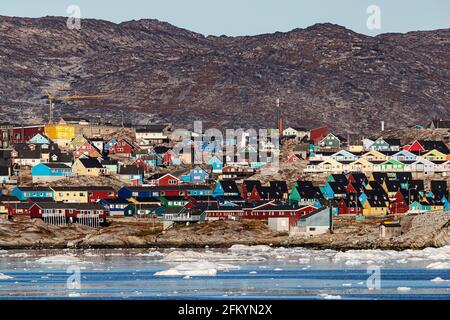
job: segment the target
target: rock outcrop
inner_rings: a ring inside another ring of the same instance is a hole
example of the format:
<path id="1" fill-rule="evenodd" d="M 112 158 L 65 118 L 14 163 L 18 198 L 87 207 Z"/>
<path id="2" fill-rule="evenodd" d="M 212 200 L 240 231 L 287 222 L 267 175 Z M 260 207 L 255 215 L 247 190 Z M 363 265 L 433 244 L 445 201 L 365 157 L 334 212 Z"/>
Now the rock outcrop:
<path id="1" fill-rule="evenodd" d="M 53 95 L 88 94 L 110 94 L 98 100 L 56 101 L 55 115 L 79 115 L 119 123 L 121 119 L 120 110 L 124 110 L 129 122 L 170 121 L 180 126 L 191 127 L 194 120 L 203 120 L 205 126 L 224 128 L 274 127 L 276 123 L 275 98 L 280 97 L 286 125 L 329 126 L 339 133 L 371 132 L 384 119 L 387 128 L 427 122 L 432 118 L 443 118 L 450 109 L 450 29 L 398 34 L 384 34 L 374 37 L 359 34 L 340 26 L 331 24 L 319 24 L 303 29 L 246 37 L 208 37 L 155 20 L 140 20 L 116 24 L 100 20 L 82 19 L 81 30 L 68 30 L 64 17 L 26 18 L 0 17 L 0 110 L 4 120 L 27 123 L 46 120 L 48 109 L 42 96 L 47 88 Z"/>
<path id="2" fill-rule="evenodd" d="M 206 246 L 213 247 L 229 247 L 235 244 L 253 245 L 298 246 L 312 247 L 321 249 L 328 248 L 339 250 L 352 249 L 392 249 L 396 250 L 411 249 L 419 249 L 429 247 L 441 247 L 450 244 L 450 214 L 442 213 L 429 213 L 404 217 L 401 222 L 405 227 L 401 236 L 385 239 L 380 238 L 379 223 L 382 219 L 368 219 L 362 223 L 352 220 L 339 223 L 334 230 L 333 234 L 327 234 L 311 237 L 291 237 L 286 233 L 279 233 L 271 231 L 263 221 L 220 221 L 184 226 L 176 226 L 166 231 L 162 231 L 162 224 L 155 221 L 141 221 L 128 218 L 124 219 L 115 219 L 109 227 L 96 229 L 79 225 L 73 225 L 61 227 L 46 224 L 39 220 L 28 220 L 14 221 L 0 220 L 0 248 L 129 248 L 152 247 L 171 247 L 202 248 Z"/>

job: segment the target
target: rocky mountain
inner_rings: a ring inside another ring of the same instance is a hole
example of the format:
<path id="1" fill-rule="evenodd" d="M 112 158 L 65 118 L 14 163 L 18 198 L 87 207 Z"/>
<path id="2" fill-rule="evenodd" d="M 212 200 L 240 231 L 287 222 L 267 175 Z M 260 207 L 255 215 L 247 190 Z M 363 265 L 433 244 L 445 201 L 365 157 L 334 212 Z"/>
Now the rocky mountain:
<path id="1" fill-rule="evenodd" d="M 43 96 L 46 89 L 55 96 L 108 94 L 94 99 L 56 101 L 55 115 L 88 116 L 119 124 L 123 114 L 126 122 L 142 123 L 171 121 L 179 127 L 192 127 L 194 120 L 203 120 L 205 127 L 234 128 L 274 127 L 276 122 L 275 100 L 279 97 L 286 125 L 310 127 L 328 125 L 338 133 L 363 133 L 378 129 L 383 119 L 388 129 L 415 123 L 427 123 L 430 119 L 447 117 L 450 110 L 450 29 L 396 34 L 384 34 L 374 37 L 359 34 L 338 25 L 320 24 L 287 32 L 243 37 L 205 36 L 154 20 L 131 21 L 118 24 L 99 20 L 82 20 L 80 30 L 69 30 L 64 17 L 26 18 L 0 17 L 0 109 L 3 121 L 30 123 L 48 119 L 48 105 Z"/>

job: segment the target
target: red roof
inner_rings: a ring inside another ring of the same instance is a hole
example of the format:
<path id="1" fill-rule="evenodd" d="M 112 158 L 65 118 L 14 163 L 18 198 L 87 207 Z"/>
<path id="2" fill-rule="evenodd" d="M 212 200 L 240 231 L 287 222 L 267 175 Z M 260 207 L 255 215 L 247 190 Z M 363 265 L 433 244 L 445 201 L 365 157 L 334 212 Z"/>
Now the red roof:
<path id="1" fill-rule="evenodd" d="M 321 128 L 316 128 L 311 130 L 310 133 L 310 138 L 314 143 L 315 144 L 319 143 L 328 133 L 328 128 L 326 127 L 319 127 Z"/>

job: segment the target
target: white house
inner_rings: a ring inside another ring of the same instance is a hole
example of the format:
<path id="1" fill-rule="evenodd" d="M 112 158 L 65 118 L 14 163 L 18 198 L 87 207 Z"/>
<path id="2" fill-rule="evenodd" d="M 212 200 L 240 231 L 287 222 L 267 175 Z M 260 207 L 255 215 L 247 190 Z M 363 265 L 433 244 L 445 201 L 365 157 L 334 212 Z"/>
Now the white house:
<path id="1" fill-rule="evenodd" d="M 431 174 L 435 172 L 436 170 L 436 165 L 432 162 L 426 159 L 422 158 L 418 158 L 416 161 L 409 165 L 410 169 L 410 171 L 420 173 L 427 174 Z"/>
<path id="2" fill-rule="evenodd" d="M 294 136 L 299 140 L 303 139 L 306 135 L 307 139 L 309 139 L 309 130 L 305 129 L 307 128 L 297 127 L 289 127 L 285 129 L 284 129 L 282 133 L 283 136 Z"/>
<path id="3" fill-rule="evenodd" d="M 139 128 L 136 129 L 136 140 L 140 141 L 144 141 L 150 144 L 161 143 L 165 143 L 168 139 L 168 137 L 166 133 L 169 127 L 168 125 L 162 124 L 158 124 L 154 125 L 151 125 Z"/>

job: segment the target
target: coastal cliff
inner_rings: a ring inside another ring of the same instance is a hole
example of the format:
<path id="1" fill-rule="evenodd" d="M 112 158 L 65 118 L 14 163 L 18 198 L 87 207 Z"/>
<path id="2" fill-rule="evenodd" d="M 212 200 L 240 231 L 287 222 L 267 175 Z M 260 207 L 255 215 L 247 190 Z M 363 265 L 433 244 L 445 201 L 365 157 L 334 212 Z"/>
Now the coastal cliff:
<path id="1" fill-rule="evenodd" d="M 349 220 L 336 224 L 333 234 L 325 234 L 313 237 L 291 237 L 286 233 L 279 233 L 271 231 L 263 221 L 219 221 L 188 226 L 178 226 L 163 232 L 161 223 L 155 220 L 114 219 L 109 227 L 96 229 L 80 225 L 57 226 L 45 224 L 40 220 L 18 220 L 14 221 L 0 220 L 0 248 L 6 249 L 61 248 L 128 248 L 161 247 L 202 248 L 206 246 L 213 247 L 229 247 L 235 244 L 285 246 L 300 246 L 321 249 L 334 249 L 338 250 L 357 249 L 392 249 L 396 250 L 413 249 L 420 249 L 428 247 L 441 247 L 450 244 L 450 214 L 441 212 L 402 217 L 402 235 L 391 238 L 380 238 L 378 219 L 368 219 L 364 222 Z"/>

